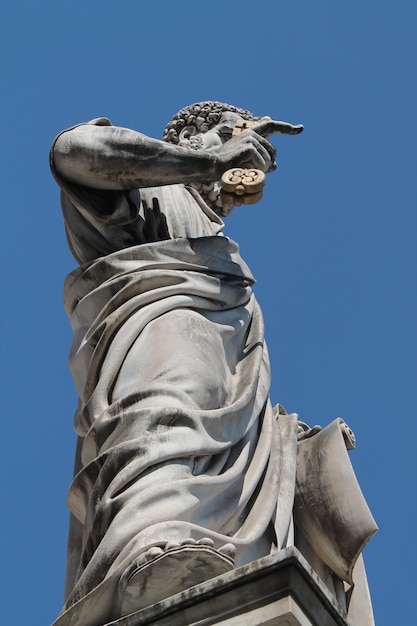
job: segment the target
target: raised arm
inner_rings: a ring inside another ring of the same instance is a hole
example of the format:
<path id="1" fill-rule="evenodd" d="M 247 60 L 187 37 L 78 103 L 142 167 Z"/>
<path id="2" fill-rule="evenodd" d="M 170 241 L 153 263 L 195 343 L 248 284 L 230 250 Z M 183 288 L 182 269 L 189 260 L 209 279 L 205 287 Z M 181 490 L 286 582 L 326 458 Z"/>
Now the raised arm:
<path id="1" fill-rule="evenodd" d="M 63 132 L 57 139 L 53 148 L 54 163 L 58 173 L 71 182 L 99 189 L 130 189 L 196 181 L 198 174 L 203 172 L 212 180 L 216 179 L 214 160 L 210 155 L 202 151 L 195 153 L 180 147 L 147 137 L 141 133 L 129 129 L 111 126 L 85 124 Z"/>
<path id="2" fill-rule="evenodd" d="M 228 168 L 249 164 L 265 171 L 271 169 L 274 161 L 275 151 L 269 141 L 251 129 L 225 143 L 213 144 L 198 150 L 192 150 L 147 137 L 141 133 L 129 129 L 111 126 L 103 122 L 98 124 L 85 124 L 63 132 L 57 138 L 52 149 L 54 166 L 58 175 L 71 182 L 93 188 L 107 190 L 117 190 L 184 183 L 217 181 Z"/>

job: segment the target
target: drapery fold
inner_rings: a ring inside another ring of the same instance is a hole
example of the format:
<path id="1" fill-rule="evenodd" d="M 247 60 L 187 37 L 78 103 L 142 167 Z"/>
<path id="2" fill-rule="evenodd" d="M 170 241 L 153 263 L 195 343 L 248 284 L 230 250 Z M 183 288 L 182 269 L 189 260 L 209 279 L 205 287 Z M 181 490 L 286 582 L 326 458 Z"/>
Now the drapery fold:
<path id="1" fill-rule="evenodd" d="M 98 259 L 70 274 L 65 285 L 65 304 L 74 332 L 70 363 L 80 400 L 75 422 L 76 430 L 83 439 L 81 462 L 69 493 L 69 507 L 83 527 L 77 551 L 78 572 L 71 574 L 75 582 L 65 608 L 69 608 L 117 579 L 133 558 L 151 546 L 171 540 L 211 538 L 217 547 L 231 541 L 237 548 L 237 565 L 243 564 L 284 546 L 288 540 L 294 492 L 297 425 L 295 416 L 276 416 L 269 402 L 270 373 L 261 313 L 252 292 L 253 277 L 239 255 L 237 244 L 219 236 L 190 239 L 176 239 L 130 247 Z M 277 501 L 280 508 L 279 533 L 275 527 Z"/>

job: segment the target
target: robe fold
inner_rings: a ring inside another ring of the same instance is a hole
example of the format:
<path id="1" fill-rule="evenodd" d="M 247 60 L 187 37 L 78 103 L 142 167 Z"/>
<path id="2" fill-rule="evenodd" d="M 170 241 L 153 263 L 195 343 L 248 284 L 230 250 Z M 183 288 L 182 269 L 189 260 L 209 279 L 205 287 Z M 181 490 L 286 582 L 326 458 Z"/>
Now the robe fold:
<path id="1" fill-rule="evenodd" d="M 236 565 L 242 565 L 291 543 L 297 436 L 297 417 L 278 415 L 269 402 L 270 375 L 262 315 L 252 291 L 254 279 L 239 254 L 238 245 L 221 234 L 222 223 L 195 192 L 179 185 L 141 190 L 136 218 L 114 219 L 106 231 L 106 221 L 88 210 L 88 190 L 76 190 L 67 184 L 62 203 L 70 245 L 83 265 L 67 277 L 64 293 L 65 306 L 75 335 L 69 362 L 80 399 L 74 426 L 80 438 L 81 453 L 67 501 L 79 531 L 70 543 L 68 594 L 64 611 L 56 624 L 70 624 L 79 606 L 116 586 L 121 574 L 135 557 L 151 547 L 172 540 L 211 538 L 217 548 L 231 541 L 237 548 Z M 151 221 L 163 225 L 170 238 L 147 242 L 142 240 Z M 139 243 L 108 251 L 115 228 L 120 241 L 136 232 Z M 107 241 L 104 255 L 98 256 L 100 240 Z M 155 216 L 154 198 L 158 199 Z"/>

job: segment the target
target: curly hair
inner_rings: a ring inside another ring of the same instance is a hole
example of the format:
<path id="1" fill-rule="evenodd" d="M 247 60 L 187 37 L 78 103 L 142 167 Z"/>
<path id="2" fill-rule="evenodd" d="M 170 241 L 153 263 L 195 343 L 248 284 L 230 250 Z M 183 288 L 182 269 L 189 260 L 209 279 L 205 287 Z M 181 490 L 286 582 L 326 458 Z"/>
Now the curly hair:
<path id="1" fill-rule="evenodd" d="M 204 102 L 195 103 L 185 107 L 175 114 L 165 128 L 163 136 L 164 141 L 178 145 L 180 142 L 179 136 L 181 131 L 184 127 L 195 129 L 195 133 L 203 133 L 208 131 L 215 126 L 220 120 L 222 113 L 228 111 L 236 113 L 244 120 L 257 120 L 261 118 L 255 116 L 249 111 L 226 103 L 222 103 L 215 101 L 202 101 Z"/>

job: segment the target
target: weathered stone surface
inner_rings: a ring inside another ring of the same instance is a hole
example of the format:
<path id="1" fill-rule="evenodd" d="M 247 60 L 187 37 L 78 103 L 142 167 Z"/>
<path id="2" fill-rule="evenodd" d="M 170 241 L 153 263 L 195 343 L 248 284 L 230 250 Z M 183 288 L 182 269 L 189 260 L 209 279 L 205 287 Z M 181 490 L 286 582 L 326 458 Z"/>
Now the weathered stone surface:
<path id="1" fill-rule="evenodd" d="M 148 608 L 110 623 L 105 626 L 182 626 L 186 625 L 217 626 L 352 626 L 345 613 L 296 548 L 289 548 L 201 584 Z"/>

